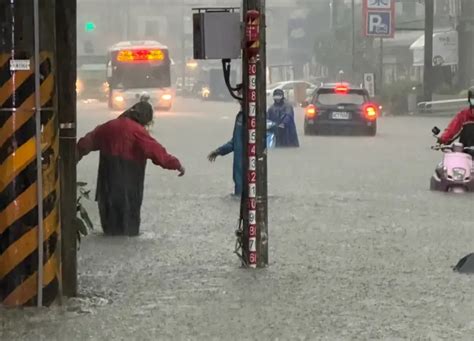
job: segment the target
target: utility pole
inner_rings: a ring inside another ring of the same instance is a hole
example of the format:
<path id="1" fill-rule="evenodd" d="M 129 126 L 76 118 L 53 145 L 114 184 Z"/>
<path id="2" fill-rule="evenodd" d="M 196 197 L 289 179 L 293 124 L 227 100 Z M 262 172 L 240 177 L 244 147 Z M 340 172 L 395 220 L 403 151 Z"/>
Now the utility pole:
<path id="1" fill-rule="evenodd" d="M 459 37 L 459 87 L 466 88 L 474 85 L 474 1 L 470 0 L 461 0 L 461 11 L 458 29 Z"/>
<path id="2" fill-rule="evenodd" d="M 181 73 L 182 79 L 182 88 L 183 94 L 186 94 L 186 38 L 185 23 L 186 7 L 185 9 L 186 4 L 185 0 L 182 0 L 181 5 L 181 15 L 182 19 L 181 24 L 181 30 L 182 34 L 181 43 L 182 65 Z"/>
<path id="3" fill-rule="evenodd" d="M 334 31 L 337 27 L 339 23 L 338 24 L 339 8 L 339 1 L 341 0 L 331 0 L 330 7 L 331 5 L 331 29 Z"/>
<path id="4" fill-rule="evenodd" d="M 352 71 L 352 78 L 354 82 L 356 79 L 355 75 L 356 71 L 356 35 L 355 14 L 355 0 L 352 0 L 351 8 L 352 12 Z"/>
<path id="5" fill-rule="evenodd" d="M 381 92 L 383 88 L 384 84 L 384 39 L 380 37 L 379 42 L 380 47 L 379 54 L 379 83 L 378 87 L 380 93 Z"/>
<path id="6" fill-rule="evenodd" d="M 428 102 L 432 100 L 433 84 L 432 85 L 433 62 L 433 43 L 434 21 L 434 0 L 425 0 L 425 14 L 424 53 L 424 101 Z"/>
<path id="7" fill-rule="evenodd" d="M 266 125 L 267 117 L 266 113 L 267 109 L 266 94 L 266 70 L 267 66 L 266 59 L 266 0 L 259 0 L 260 22 L 260 58 L 258 62 L 257 75 L 257 81 L 258 99 L 257 108 L 258 112 L 257 121 L 257 210 L 257 228 L 259 232 L 257 240 L 257 250 L 259 258 L 257 261 L 257 266 L 262 268 L 269 264 L 268 245 L 268 180 L 266 135 L 267 133 Z"/>
<path id="8" fill-rule="evenodd" d="M 243 0 L 243 16 L 246 27 L 246 42 L 243 55 L 244 114 L 245 130 L 244 139 L 245 143 L 244 164 L 246 183 L 242 199 L 243 217 L 244 224 L 243 231 L 242 250 L 244 264 L 252 268 L 265 268 L 268 264 L 268 216 L 266 134 L 266 41 L 265 0 Z"/>
<path id="9" fill-rule="evenodd" d="M 60 132 L 59 150 L 60 156 L 61 200 L 61 212 L 62 268 L 63 290 L 64 295 L 71 297 L 77 295 L 77 238 L 75 221 L 76 215 L 76 159 L 75 155 L 76 145 L 76 93 L 75 89 L 76 77 L 76 28 L 77 0 L 69 0 L 65 1 L 56 1 L 56 25 L 57 29 L 56 40 L 57 61 L 58 105 Z"/>
<path id="10" fill-rule="evenodd" d="M 0 21 L 2 25 L 0 32 L 0 246 L 0 304 L 7 306 L 49 305 L 58 297 L 60 285 L 60 264 L 59 239 L 60 235 L 59 210 L 58 134 L 59 136 L 56 94 L 56 63 L 57 57 L 55 51 L 55 0 L 32 1 L 14 0 L 0 0 Z"/>
<path id="11" fill-rule="evenodd" d="M 131 32 L 130 34 L 131 28 L 131 0 L 126 0 L 126 25 L 126 40 L 131 40 Z"/>

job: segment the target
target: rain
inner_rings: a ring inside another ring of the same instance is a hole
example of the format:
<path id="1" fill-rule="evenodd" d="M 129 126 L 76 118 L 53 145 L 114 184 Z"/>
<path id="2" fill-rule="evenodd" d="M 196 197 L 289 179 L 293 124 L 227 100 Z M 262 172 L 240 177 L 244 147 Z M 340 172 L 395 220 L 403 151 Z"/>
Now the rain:
<path id="1" fill-rule="evenodd" d="M 470 0 L 434 0 L 433 37 L 425 40 L 425 1 L 405 0 L 266 0 L 266 86 L 267 118 L 276 117 L 268 130 L 268 266 L 262 269 L 245 269 L 235 251 L 241 206 L 239 182 L 248 178 L 239 172 L 235 135 L 241 104 L 231 96 L 223 76 L 221 60 L 194 59 L 193 16 L 197 8 L 229 8 L 240 13 L 242 0 L 77 0 L 77 131 L 78 147 L 77 179 L 88 193 L 80 200 L 91 222 L 78 245 L 78 297 L 62 298 L 50 307 L 0 308 L 0 340 L 474 340 L 473 278 L 453 270 L 460 259 L 474 251 L 470 168 L 453 181 L 445 154 L 457 152 L 438 147 L 451 144 L 457 135 L 474 146 L 474 131 L 468 129 L 474 122 L 474 87 L 472 105 L 468 103 L 469 90 L 474 84 L 474 35 L 472 30 L 474 7 Z M 237 89 L 243 78 L 242 58 L 230 62 L 229 84 Z M 465 113 L 459 129 L 444 130 L 463 109 Z M 425 41 L 433 44 L 433 63 L 425 63 Z M 114 200 L 117 187 L 129 192 L 126 202 Z M 141 136 L 136 144 L 153 148 L 123 147 L 131 137 Z M 458 152 L 472 165 L 471 150 Z M 154 110 L 142 125 L 147 111 L 143 101 Z M 106 124 L 118 120 L 128 120 L 130 125 Z M 439 135 L 433 136 L 432 127 L 439 127 Z M 98 140 L 105 147 L 97 152 Z"/>

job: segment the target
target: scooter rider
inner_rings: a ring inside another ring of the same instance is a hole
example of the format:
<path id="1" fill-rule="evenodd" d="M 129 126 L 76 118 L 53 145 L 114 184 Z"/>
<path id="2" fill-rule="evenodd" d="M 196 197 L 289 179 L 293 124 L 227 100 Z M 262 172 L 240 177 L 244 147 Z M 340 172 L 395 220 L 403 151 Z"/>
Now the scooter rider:
<path id="1" fill-rule="evenodd" d="M 448 126 L 439 139 L 440 144 L 450 144 L 459 137 L 459 141 L 466 147 L 474 147 L 474 87 L 471 87 L 468 91 L 468 96 L 469 108 L 467 108 L 458 113 Z M 468 153 L 474 156 L 474 152 L 472 151 Z"/>
<path id="2" fill-rule="evenodd" d="M 295 121 L 295 114 L 292 105 L 286 102 L 283 89 L 276 89 L 273 94 L 274 104 L 269 109 L 267 115 L 268 119 L 275 124 L 276 147 L 299 147 L 299 141 Z"/>

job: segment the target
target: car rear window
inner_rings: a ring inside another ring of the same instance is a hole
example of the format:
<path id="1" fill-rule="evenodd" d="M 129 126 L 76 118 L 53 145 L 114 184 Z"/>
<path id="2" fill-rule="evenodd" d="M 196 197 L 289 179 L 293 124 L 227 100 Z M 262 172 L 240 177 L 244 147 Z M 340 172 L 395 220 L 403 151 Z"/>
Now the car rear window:
<path id="1" fill-rule="evenodd" d="M 319 104 L 326 105 L 350 104 L 360 105 L 364 104 L 366 100 L 364 94 L 361 92 L 350 91 L 349 93 L 345 94 L 338 94 L 331 90 L 318 93 L 317 97 L 317 101 Z"/>

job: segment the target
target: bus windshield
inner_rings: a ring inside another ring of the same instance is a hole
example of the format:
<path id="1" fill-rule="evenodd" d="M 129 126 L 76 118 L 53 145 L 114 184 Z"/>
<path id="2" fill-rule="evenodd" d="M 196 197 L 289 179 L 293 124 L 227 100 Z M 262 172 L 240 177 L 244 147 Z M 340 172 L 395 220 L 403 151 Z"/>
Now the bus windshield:
<path id="1" fill-rule="evenodd" d="M 114 70 L 113 79 L 113 86 L 116 88 L 128 89 L 141 88 L 160 88 L 169 87 L 171 84 L 170 67 L 165 65 L 156 66 L 146 65 L 123 65 L 118 67 Z"/>
<path id="2" fill-rule="evenodd" d="M 120 89 L 160 88 L 171 87 L 171 63 L 167 50 L 157 49 L 143 49 L 126 49 L 113 51 L 110 56 L 109 73 L 109 83 L 111 88 Z"/>

